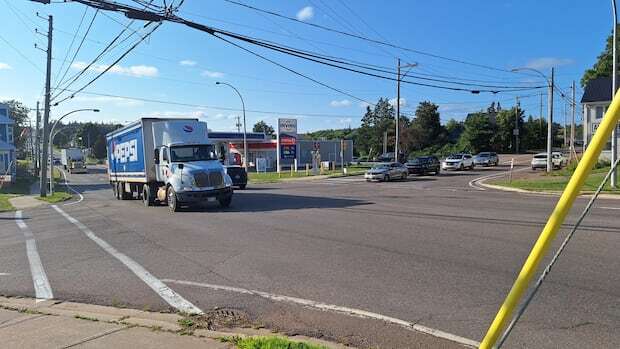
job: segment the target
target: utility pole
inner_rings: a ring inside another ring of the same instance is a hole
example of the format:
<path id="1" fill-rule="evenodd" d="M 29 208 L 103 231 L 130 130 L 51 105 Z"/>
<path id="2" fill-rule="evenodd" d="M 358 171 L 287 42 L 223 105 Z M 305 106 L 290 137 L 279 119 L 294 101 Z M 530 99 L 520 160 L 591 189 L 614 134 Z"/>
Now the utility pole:
<path id="1" fill-rule="evenodd" d="M 39 101 L 37 101 L 36 106 L 36 113 L 35 136 L 35 152 L 34 165 L 35 163 L 34 173 L 40 175 L 39 171 L 40 167 L 40 126 L 41 118 L 39 106 Z"/>
<path id="2" fill-rule="evenodd" d="M 236 117 L 237 121 L 235 126 L 237 127 L 237 132 L 240 133 L 241 131 L 241 127 L 242 125 L 240 121 L 240 116 L 238 116 Z"/>
<path id="3" fill-rule="evenodd" d="M 400 71 L 401 67 L 400 62 L 400 57 L 397 60 L 397 95 L 396 104 L 395 133 L 395 146 L 394 151 L 395 153 L 394 158 L 397 163 L 399 160 L 398 146 L 399 144 L 399 127 L 400 105 L 400 85 L 401 75 Z"/>
<path id="4" fill-rule="evenodd" d="M 513 131 L 513 132 L 515 136 L 515 154 L 519 154 L 519 96 L 516 96 L 515 115 L 515 127 Z"/>
<path id="5" fill-rule="evenodd" d="M 399 125 L 400 109 L 400 94 L 401 72 L 401 68 L 411 68 L 417 66 L 417 63 L 401 65 L 399 57 L 397 60 L 397 90 L 396 107 L 395 126 L 396 124 L 395 130 L 396 134 L 395 135 L 395 161 L 399 161 L 399 134 L 400 129 Z M 405 77 L 408 71 L 407 72 L 401 77 Z"/>
<path id="6" fill-rule="evenodd" d="M 551 71 L 550 79 L 548 83 L 549 87 L 548 98 L 548 114 L 547 137 L 547 173 L 550 173 L 552 170 L 552 149 L 553 141 L 552 137 L 553 137 L 552 133 L 553 115 L 553 106 L 554 84 L 554 69 L 552 66 Z"/>
<path id="7" fill-rule="evenodd" d="M 383 154 L 387 153 L 387 133 L 388 135 L 387 131 L 384 132 L 383 147 Z"/>
<path id="8" fill-rule="evenodd" d="M 616 93 L 617 63 L 617 55 L 616 51 L 617 39 L 617 12 L 616 1 L 612 0 L 613 25 L 612 58 L 613 62 L 612 63 L 612 102 L 614 98 Z M 612 131 L 611 142 L 611 164 L 615 163 L 618 155 L 617 152 L 617 124 Z M 617 188 L 617 172 L 615 168 L 612 168 L 611 178 L 610 185 L 613 188 Z"/>
<path id="9" fill-rule="evenodd" d="M 573 80 L 571 88 L 572 92 L 571 105 L 571 111 L 572 117 L 571 121 L 570 138 L 570 154 L 572 154 L 568 157 L 571 158 L 574 153 L 576 156 L 575 145 L 575 124 L 576 100 L 575 102 L 576 94 L 575 81 Z"/>
<path id="10" fill-rule="evenodd" d="M 564 104 L 564 114 L 563 133 L 563 146 L 565 149 L 568 145 L 568 141 L 567 122 L 567 104 L 565 99 Z"/>
<path id="11" fill-rule="evenodd" d="M 43 125 L 43 142 L 41 162 L 40 183 L 40 197 L 47 197 L 47 175 L 48 159 L 51 155 L 48 152 L 49 133 L 48 132 L 49 127 L 50 105 L 50 99 L 51 95 L 50 88 L 51 68 L 52 52 L 52 42 L 53 18 L 50 14 L 48 18 L 48 31 L 47 36 L 48 40 L 47 45 L 47 65 L 46 70 L 45 95 Z M 53 163 L 50 163 L 50 168 L 53 168 Z M 53 180 L 53 170 L 52 172 L 51 180 Z"/>

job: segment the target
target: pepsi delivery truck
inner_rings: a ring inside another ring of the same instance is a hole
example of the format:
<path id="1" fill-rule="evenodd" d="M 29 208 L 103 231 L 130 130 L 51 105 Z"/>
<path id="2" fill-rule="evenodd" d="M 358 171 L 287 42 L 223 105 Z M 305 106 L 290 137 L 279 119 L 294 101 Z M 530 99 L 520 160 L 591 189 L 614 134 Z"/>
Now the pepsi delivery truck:
<path id="1" fill-rule="evenodd" d="M 171 212 L 177 211 L 181 206 L 198 205 L 217 201 L 221 207 L 227 207 L 231 204 L 233 193 L 231 179 L 218 159 L 214 145 L 208 141 L 207 124 L 196 119 L 142 118 L 135 122 L 106 135 L 109 180 L 115 196 L 119 200 L 129 200 L 135 197 L 140 197 L 146 207 L 161 203 L 167 204 Z"/>

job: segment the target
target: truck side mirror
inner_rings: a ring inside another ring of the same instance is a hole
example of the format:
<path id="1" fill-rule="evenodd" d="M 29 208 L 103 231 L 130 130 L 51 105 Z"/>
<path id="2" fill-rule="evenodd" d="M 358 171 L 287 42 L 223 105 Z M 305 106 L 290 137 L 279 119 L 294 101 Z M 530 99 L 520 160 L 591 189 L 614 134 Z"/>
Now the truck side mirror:
<path id="1" fill-rule="evenodd" d="M 157 166 L 160 163 L 159 158 L 159 149 L 155 149 L 154 152 L 154 162 Z"/>

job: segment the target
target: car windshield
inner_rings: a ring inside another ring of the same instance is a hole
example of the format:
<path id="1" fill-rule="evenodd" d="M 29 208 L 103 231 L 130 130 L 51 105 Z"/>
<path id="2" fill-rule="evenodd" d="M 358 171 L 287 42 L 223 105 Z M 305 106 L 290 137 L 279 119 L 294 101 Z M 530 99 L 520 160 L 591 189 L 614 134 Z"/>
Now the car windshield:
<path id="1" fill-rule="evenodd" d="M 476 156 L 481 157 L 489 157 L 490 155 L 490 153 L 480 153 Z"/>
<path id="2" fill-rule="evenodd" d="M 211 145 L 192 145 L 190 146 L 174 146 L 170 148 L 171 160 L 173 162 L 184 162 L 199 161 L 216 160 L 218 159 L 213 146 Z"/>
<path id="3" fill-rule="evenodd" d="M 453 154 L 455 155 L 451 155 L 446 158 L 449 160 L 458 160 L 462 159 L 463 155 L 459 154 Z"/>
<path id="4" fill-rule="evenodd" d="M 547 158 L 547 154 L 538 154 L 534 156 L 534 158 L 539 159 L 545 159 Z"/>
<path id="5" fill-rule="evenodd" d="M 374 170 L 385 169 L 389 167 L 389 165 L 387 164 L 378 164 L 380 165 L 376 165 L 371 168 Z"/>

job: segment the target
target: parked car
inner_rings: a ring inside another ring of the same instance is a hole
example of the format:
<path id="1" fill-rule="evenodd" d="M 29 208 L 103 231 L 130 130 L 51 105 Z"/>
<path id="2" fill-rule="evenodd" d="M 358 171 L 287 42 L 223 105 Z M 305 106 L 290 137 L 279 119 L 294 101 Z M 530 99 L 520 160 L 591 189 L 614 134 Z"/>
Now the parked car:
<path id="1" fill-rule="evenodd" d="M 400 163 L 396 162 L 389 163 L 383 163 L 373 166 L 370 170 L 366 171 L 364 178 L 368 181 L 376 180 L 381 181 L 389 181 L 393 179 L 406 179 L 408 175 L 408 170 L 406 166 Z"/>
<path id="2" fill-rule="evenodd" d="M 390 162 L 395 162 L 395 159 L 394 152 L 386 152 L 388 153 L 384 153 L 377 157 L 377 161 L 383 162 L 385 163 Z"/>
<path id="3" fill-rule="evenodd" d="M 224 166 L 226 173 L 231 177 L 233 186 L 235 186 L 242 190 L 246 188 L 247 184 L 247 174 L 246 169 L 242 167 L 237 165 L 230 165 L 228 166 Z"/>
<path id="4" fill-rule="evenodd" d="M 458 154 L 453 154 L 447 157 L 442 163 L 442 170 L 450 170 L 448 169 L 457 170 L 463 170 L 467 169 L 474 170 L 475 166 L 472 154 L 464 154 L 460 153 Z"/>
<path id="5" fill-rule="evenodd" d="M 439 174 L 441 165 L 439 159 L 435 156 L 420 156 L 410 160 L 406 164 L 409 174 L 419 174 L 423 175 L 431 173 L 435 175 Z"/>
<path id="6" fill-rule="evenodd" d="M 534 155 L 531 161 L 531 166 L 532 170 L 537 170 L 535 169 L 540 168 L 547 169 L 547 153 L 539 153 Z M 552 152 L 552 168 L 559 169 L 566 165 L 568 161 L 561 152 Z"/>
<path id="7" fill-rule="evenodd" d="M 498 155 L 494 152 L 480 152 L 480 153 L 474 156 L 474 165 L 489 166 L 497 166 L 499 162 Z"/>

